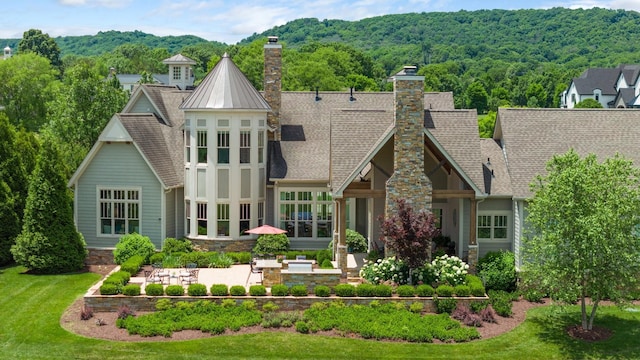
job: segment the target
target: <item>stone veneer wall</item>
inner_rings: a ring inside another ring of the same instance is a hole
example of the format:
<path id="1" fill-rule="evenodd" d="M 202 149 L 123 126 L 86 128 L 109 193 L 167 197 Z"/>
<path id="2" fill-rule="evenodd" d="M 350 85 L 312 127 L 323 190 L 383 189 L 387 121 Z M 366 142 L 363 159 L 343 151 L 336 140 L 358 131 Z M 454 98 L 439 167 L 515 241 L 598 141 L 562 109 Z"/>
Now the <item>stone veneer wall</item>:
<path id="1" fill-rule="evenodd" d="M 387 194 L 386 207 L 386 214 L 393 214 L 396 210 L 395 202 L 400 199 L 405 199 L 417 211 L 431 208 L 432 183 L 424 172 L 424 95 L 423 91 L 424 85 L 424 77 L 414 75 L 405 68 L 406 74 L 397 74 L 394 79 L 395 123 L 396 132 L 394 136 L 394 174 L 387 180 L 386 189 Z"/>
<path id="2" fill-rule="evenodd" d="M 216 240 L 202 239 L 190 238 L 189 240 L 195 245 L 206 251 L 227 252 L 251 252 L 256 244 L 256 240 Z"/>
<path id="3" fill-rule="evenodd" d="M 277 43 L 277 37 L 275 41 L 271 41 L 264 46 L 264 97 L 271 107 L 271 111 L 267 113 L 267 121 L 268 125 L 277 130 L 268 133 L 270 140 L 280 141 L 280 127 L 281 91 L 282 63 L 282 46 Z"/>
<path id="4" fill-rule="evenodd" d="M 317 285 L 325 285 L 332 288 L 341 283 L 341 279 L 342 271 L 339 269 L 314 269 L 313 272 L 290 272 L 287 270 L 282 270 L 280 274 L 280 283 L 284 284 L 290 287 L 294 285 L 305 284 L 310 294 Z"/>
<path id="5" fill-rule="evenodd" d="M 85 260 L 85 264 L 90 265 L 108 265 L 115 264 L 114 259 L 113 253 L 113 249 L 99 249 L 89 248 L 88 250 L 89 254 Z"/>

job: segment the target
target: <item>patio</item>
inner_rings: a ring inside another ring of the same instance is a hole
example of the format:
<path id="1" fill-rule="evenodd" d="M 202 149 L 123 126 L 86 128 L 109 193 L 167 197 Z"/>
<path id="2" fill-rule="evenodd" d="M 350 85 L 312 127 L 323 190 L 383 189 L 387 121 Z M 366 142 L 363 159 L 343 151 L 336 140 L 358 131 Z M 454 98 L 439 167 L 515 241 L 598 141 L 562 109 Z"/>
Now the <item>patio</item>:
<path id="1" fill-rule="evenodd" d="M 252 272 L 250 264 L 233 265 L 229 268 L 199 268 L 198 274 L 197 283 L 205 285 L 208 290 L 214 284 L 225 284 L 230 288 L 231 286 L 240 285 L 244 287 L 248 290 L 251 285 L 257 285 L 261 284 L 262 277 L 261 273 Z M 348 254 L 347 261 L 347 266 L 350 273 L 356 273 L 366 260 L 364 258 L 365 254 Z M 179 274 L 186 270 L 183 268 L 170 268 L 162 270 L 169 272 L 168 284 L 165 279 L 164 285 L 181 285 Z M 144 295 L 144 289 L 146 285 L 150 283 L 146 277 L 143 276 L 131 277 L 129 282 L 141 284 L 141 291 Z M 189 285 L 184 285 L 185 289 Z"/>

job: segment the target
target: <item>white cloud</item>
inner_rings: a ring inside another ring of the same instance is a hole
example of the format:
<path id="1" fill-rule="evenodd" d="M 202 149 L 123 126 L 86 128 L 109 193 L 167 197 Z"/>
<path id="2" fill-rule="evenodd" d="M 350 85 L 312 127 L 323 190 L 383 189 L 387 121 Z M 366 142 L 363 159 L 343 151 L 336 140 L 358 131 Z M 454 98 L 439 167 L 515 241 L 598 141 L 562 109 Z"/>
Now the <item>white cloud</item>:
<path id="1" fill-rule="evenodd" d="M 127 6 L 132 0 L 57 0 L 61 5 L 68 6 L 85 6 L 96 7 L 117 8 L 122 8 Z"/>

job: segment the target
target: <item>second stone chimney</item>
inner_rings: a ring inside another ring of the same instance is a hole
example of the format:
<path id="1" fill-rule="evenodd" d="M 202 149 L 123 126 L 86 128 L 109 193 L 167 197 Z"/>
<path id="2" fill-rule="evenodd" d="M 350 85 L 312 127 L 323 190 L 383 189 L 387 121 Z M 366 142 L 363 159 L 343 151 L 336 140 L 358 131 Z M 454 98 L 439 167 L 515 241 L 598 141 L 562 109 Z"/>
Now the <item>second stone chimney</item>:
<path id="1" fill-rule="evenodd" d="M 424 76 L 417 76 L 415 66 L 405 66 L 403 70 L 398 73 L 393 77 L 394 85 L 395 124 L 394 147 L 394 174 L 387 180 L 386 187 L 387 197 L 385 209 L 387 214 L 391 214 L 397 212 L 396 201 L 404 198 L 415 211 L 431 211 L 432 201 L 432 182 L 426 175 L 424 171 Z"/>
<path id="2" fill-rule="evenodd" d="M 280 115 L 281 103 L 281 89 L 282 67 L 282 47 L 278 42 L 278 37 L 274 36 L 269 36 L 267 44 L 264 45 L 264 95 L 265 99 L 269 104 L 272 110 L 267 115 L 267 123 L 274 131 L 269 131 L 269 140 L 281 141 Z"/>

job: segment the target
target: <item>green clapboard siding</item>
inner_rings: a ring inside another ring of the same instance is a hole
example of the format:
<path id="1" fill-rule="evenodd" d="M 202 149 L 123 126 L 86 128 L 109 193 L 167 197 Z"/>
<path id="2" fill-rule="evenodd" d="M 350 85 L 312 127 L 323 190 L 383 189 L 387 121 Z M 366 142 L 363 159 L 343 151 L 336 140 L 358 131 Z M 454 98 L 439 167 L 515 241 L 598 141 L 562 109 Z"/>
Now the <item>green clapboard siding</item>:
<path id="1" fill-rule="evenodd" d="M 75 190 L 77 194 L 77 223 L 79 231 L 83 234 L 89 248 L 113 248 L 120 238 L 116 236 L 97 236 L 97 229 L 98 224 L 97 193 L 97 187 L 139 187 L 141 191 L 141 207 L 140 211 L 141 221 L 141 233 L 149 237 L 158 249 L 161 247 L 161 220 L 162 216 L 161 203 L 162 186 L 133 144 L 117 143 L 103 145 L 79 179 Z"/>

